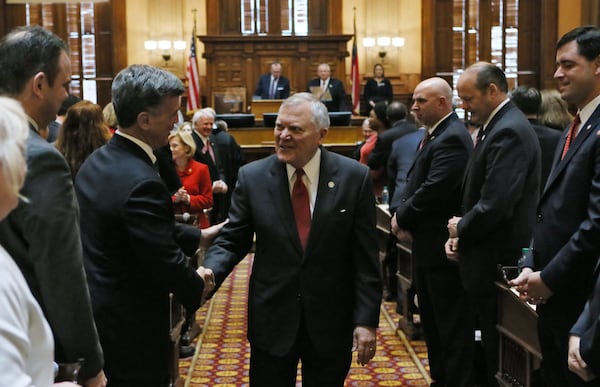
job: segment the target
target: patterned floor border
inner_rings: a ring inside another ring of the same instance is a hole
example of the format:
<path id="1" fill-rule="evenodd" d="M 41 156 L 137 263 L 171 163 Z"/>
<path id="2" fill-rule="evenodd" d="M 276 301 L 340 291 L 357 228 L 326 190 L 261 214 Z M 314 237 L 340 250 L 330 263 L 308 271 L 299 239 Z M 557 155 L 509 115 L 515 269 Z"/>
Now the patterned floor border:
<path id="1" fill-rule="evenodd" d="M 381 307 L 381 319 L 378 334 L 382 339 L 378 340 L 378 349 L 375 357 L 368 366 L 358 368 L 354 365 L 344 386 L 351 387 L 388 386 L 428 386 L 431 382 L 428 372 L 428 368 L 426 348 L 423 341 L 409 339 L 402 330 L 398 328 L 398 322 L 401 317 L 395 310 L 395 303 L 389 302 L 384 302 Z M 192 359 L 180 359 L 180 373 L 185 381 L 185 387 L 207 386 L 208 384 L 191 383 L 194 379 L 194 371 L 206 366 L 198 367 L 199 359 L 203 357 L 202 352 L 205 336 L 210 329 L 203 329 L 195 341 L 196 345 L 196 350 Z M 197 311 L 197 320 L 199 325 L 208 328 L 214 314 L 223 312 L 215 312 L 216 303 L 224 300 L 216 296 Z M 222 296 L 226 292 L 231 293 L 235 280 L 233 274 L 223 285 L 219 292 Z M 246 386 L 247 375 L 245 375 L 240 383 L 224 383 L 210 384 L 210 386 Z M 401 346 L 388 348 L 389 344 L 396 339 Z M 405 357 L 411 361 L 394 361 Z M 242 281 L 247 278 L 247 271 L 250 264 L 246 263 L 246 277 Z M 247 358 L 244 370 L 247 374 Z M 238 264 L 238 268 L 243 270 L 243 266 Z M 397 370 L 401 374 L 401 378 L 397 374 Z M 392 334 L 396 338 L 389 338 Z M 247 257 L 244 261 L 250 261 Z"/>

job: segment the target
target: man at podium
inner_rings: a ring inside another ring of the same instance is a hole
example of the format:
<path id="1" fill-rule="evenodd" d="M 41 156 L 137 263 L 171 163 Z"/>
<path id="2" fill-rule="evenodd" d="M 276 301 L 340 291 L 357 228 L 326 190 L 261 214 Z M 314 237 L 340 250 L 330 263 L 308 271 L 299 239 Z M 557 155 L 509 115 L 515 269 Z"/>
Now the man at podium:
<path id="1" fill-rule="evenodd" d="M 282 69 L 281 63 L 277 62 L 273 62 L 270 67 L 270 74 L 264 74 L 259 79 L 257 87 L 254 93 L 254 99 L 285 99 L 289 97 L 290 91 L 290 85 L 288 79 L 281 75 Z"/>

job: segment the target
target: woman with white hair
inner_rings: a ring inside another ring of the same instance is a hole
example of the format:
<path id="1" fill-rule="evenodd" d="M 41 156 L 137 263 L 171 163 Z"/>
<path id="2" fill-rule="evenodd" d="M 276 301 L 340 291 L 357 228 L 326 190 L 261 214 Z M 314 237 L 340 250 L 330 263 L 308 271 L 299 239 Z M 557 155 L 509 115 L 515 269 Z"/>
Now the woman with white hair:
<path id="1" fill-rule="evenodd" d="M 54 374 L 53 358 L 54 348 L 52 333 L 39 305 L 33 296 L 19 268 L 3 247 L 0 245 L 0 386 L 53 386 Z M 28 200 L 20 197 L 19 192 L 24 182 L 26 173 L 25 150 L 25 142 L 29 132 L 27 118 L 20 104 L 15 100 L 5 97 L 0 97 L 0 220 L 4 219 L 18 204 L 20 200 Z M 54 386 L 77 386 L 73 383 L 65 382 Z"/>

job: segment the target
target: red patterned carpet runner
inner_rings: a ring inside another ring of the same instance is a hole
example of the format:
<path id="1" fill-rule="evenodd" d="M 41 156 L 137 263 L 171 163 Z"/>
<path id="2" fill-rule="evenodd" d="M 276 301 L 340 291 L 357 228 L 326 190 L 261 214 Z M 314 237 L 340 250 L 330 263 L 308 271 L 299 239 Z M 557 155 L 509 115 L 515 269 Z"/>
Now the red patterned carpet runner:
<path id="1" fill-rule="evenodd" d="M 240 262 L 232 274 L 224 283 L 213 299 L 197 312 L 197 322 L 204 330 L 196 340 L 197 348 L 193 358 L 181 359 L 179 363 L 180 375 L 185 381 L 185 387 L 231 387 L 248 386 L 249 360 L 249 345 L 246 338 L 246 300 L 250 266 L 252 255 Z M 396 326 L 400 317 L 395 311 L 395 303 L 387 302 L 382 305 L 377 342 L 377 352 L 375 358 L 365 367 L 359 366 L 354 362 L 345 383 L 345 387 L 398 386 L 428 386 L 431 381 L 428 374 L 426 347 L 423 341 L 410 341 Z M 301 386 L 301 378 L 299 374 L 297 386 Z"/>

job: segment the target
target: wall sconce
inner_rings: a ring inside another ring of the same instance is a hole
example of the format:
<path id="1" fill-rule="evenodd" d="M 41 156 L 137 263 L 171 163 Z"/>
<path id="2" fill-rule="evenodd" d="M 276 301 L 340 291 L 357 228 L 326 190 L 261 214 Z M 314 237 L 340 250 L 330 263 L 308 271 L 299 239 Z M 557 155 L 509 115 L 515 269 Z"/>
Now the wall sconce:
<path id="1" fill-rule="evenodd" d="M 377 38 L 369 37 L 365 37 L 362 42 L 364 47 L 370 48 L 376 45 L 379 47 L 378 55 L 383 62 L 387 54 L 387 47 L 391 46 L 399 48 L 405 45 L 405 39 L 401 37 L 392 37 L 382 36 Z"/>
<path id="2" fill-rule="evenodd" d="M 181 41 L 159 40 L 158 41 L 152 40 L 148 40 L 144 42 L 144 48 L 149 51 L 153 51 L 157 49 L 163 50 L 161 56 L 164 61 L 164 67 L 168 67 L 169 62 L 171 59 L 171 48 L 180 51 L 185 50 L 186 46 L 186 41 Z"/>

